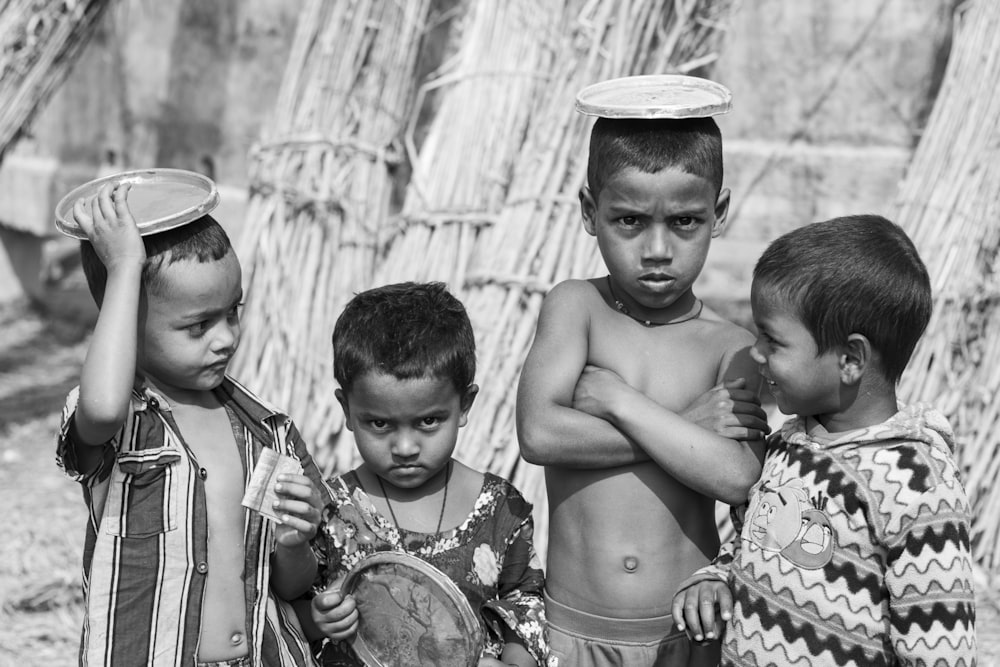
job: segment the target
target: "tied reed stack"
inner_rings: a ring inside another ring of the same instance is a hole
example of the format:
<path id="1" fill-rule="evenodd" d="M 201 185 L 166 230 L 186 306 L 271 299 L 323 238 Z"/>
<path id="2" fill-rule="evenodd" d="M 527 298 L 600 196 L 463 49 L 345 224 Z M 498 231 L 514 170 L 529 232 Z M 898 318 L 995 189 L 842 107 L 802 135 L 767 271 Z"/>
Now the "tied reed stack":
<path id="1" fill-rule="evenodd" d="M 0 158 L 15 141 L 19 134 L 66 76 L 81 49 L 94 32 L 93 27 L 111 1 L 108 0 L 6 0 L 0 3 Z"/>
<path id="2" fill-rule="evenodd" d="M 393 189 L 393 173 L 403 156 L 399 141 L 416 92 L 415 71 L 420 41 L 424 34 L 430 0 L 387 2 L 380 0 L 310 0 L 303 6 L 272 123 L 250 154 L 251 193 L 241 256 L 247 269 L 246 326 L 233 373 L 275 403 L 291 410 L 322 469 L 345 468 L 351 460 L 333 461 L 334 450 L 321 444 L 342 427 L 342 416 L 334 400 L 330 336 L 341 307 L 356 292 L 371 286 L 382 227 L 388 218 Z"/>
<path id="3" fill-rule="evenodd" d="M 925 401 L 943 410 L 956 430 L 958 459 L 974 514 L 971 540 L 975 560 L 993 573 L 1000 571 L 1000 343 L 1000 286 L 997 261 L 1000 245 L 1000 96 L 995 92 L 1000 82 L 1000 4 L 991 0 L 973 0 L 962 5 L 956 18 L 956 32 L 945 76 L 932 113 L 899 194 L 897 220 L 912 237 L 930 271 L 935 300 L 933 317 L 901 384 L 900 396 L 907 401 Z"/>

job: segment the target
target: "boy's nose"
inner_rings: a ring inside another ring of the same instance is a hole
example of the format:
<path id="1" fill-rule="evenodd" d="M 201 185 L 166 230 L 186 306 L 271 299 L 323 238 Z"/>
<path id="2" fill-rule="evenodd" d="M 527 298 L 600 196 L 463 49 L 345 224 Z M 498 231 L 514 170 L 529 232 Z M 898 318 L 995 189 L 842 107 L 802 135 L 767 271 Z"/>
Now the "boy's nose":
<path id="1" fill-rule="evenodd" d="M 241 332 L 239 324 L 232 324 L 224 322 L 217 327 L 215 339 L 213 340 L 215 351 L 227 351 L 234 352 L 238 345 Z"/>
<path id="2" fill-rule="evenodd" d="M 397 435 L 393 443 L 392 449 L 392 453 L 396 458 L 407 459 L 416 456 L 419 452 L 420 448 L 416 437 L 412 434 L 405 431 L 401 431 Z"/>
<path id="3" fill-rule="evenodd" d="M 647 234 L 646 250 L 647 258 L 656 259 L 670 259 L 672 256 L 672 248 L 669 230 L 665 224 L 652 224 L 649 228 Z"/>

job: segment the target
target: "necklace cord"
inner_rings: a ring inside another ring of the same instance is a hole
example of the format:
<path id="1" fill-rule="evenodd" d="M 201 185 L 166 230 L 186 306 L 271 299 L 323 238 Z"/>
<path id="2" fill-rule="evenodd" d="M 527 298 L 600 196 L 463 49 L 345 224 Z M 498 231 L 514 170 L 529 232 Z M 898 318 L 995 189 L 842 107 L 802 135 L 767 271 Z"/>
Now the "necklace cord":
<path id="1" fill-rule="evenodd" d="M 665 326 L 679 324 L 698 318 L 701 314 L 705 303 L 700 299 L 696 299 L 698 303 L 697 310 L 688 316 L 678 320 L 663 322 L 657 322 L 650 320 L 641 319 L 632 314 L 627 307 L 616 295 L 613 288 L 610 273 L 606 279 L 609 292 L 615 304 L 616 309 L 623 314 L 637 322 L 647 327 Z"/>
<path id="2" fill-rule="evenodd" d="M 441 528 L 447 502 L 448 490 L 452 469 L 452 461 L 449 459 L 446 470 L 446 478 L 442 503 L 436 530 L 434 534 L 436 540 L 441 534 Z M 375 477 L 385 500 L 387 506 L 394 525 L 397 531 L 400 535 L 400 542 L 404 551 L 408 551 L 402 537 L 402 529 L 396 517 L 381 477 L 376 474 Z"/>

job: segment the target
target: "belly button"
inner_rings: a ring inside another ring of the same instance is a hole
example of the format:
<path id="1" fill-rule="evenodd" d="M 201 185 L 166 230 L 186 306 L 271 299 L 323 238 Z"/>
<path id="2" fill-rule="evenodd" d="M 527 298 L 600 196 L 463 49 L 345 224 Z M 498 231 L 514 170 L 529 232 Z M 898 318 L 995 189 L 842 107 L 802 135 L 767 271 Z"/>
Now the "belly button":
<path id="1" fill-rule="evenodd" d="M 633 556 L 628 556 L 623 560 L 625 570 L 630 573 L 636 571 L 638 567 L 638 559 Z"/>
<path id="2" fill-rule="evenodd" d="M 243 642 L 243 633 L 236 632 L 231 636 L 231 641 L 234 646 L 239 645 Z"/>

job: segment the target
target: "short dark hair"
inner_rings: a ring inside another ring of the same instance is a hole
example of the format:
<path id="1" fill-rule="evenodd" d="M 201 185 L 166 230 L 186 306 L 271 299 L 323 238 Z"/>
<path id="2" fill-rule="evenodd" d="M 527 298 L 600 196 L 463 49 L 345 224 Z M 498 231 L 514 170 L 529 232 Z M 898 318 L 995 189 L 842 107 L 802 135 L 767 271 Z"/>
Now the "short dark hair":
<path id="1" fill-rule="evenodd" d="M 723 161 L 721 132 L 713 119 L 708 117 L 687 119 L 620 119 L 598 118 L 595 122 L 591 133 L 587 177 L 590 190 L 595 200 L 610 177 L 625 168 L 634 168 L 645 173 L 656 173 L 669 166 L 709 180 L 717 193 L 721 191 L 723 179 Z"/>
<path id="2" fill-rule="evenodd" d="M 161 287 L 160 272 L 163 267 L 178 261 L 193 259 L 199 262 L 218 261 L 233 249 L 230 239 L 220 224 L 212 216 L 207 215 L 176 228 L 143 237 L 147 258 L 142 271 L 142 281 L 148 290 L 155 291 Z M 107 280 L 107 271 L 89 241 L 83 239 L 80 243 L 81 262 L 89 289 L 99 308 L 102 304 Z"/>
<path id="3" fill-rule="evenodd" d="M 754 268 L 752 292 L 776 298 L 794 310 L 817 344 L 820 354 L 846 342 L 851 332 L 866 336 L 880 357 L 882 373 L 888 381 L 895 383 L 901 376 L 931 317 L 932 297 L 929 275 L 913 243 L 899 226 L 878 215 L 855 215 L 809 224 L 783 235 L 769 245 Z"/>
<path id="4" fill-rule="evenodd" d="M 357 378 L 369 371 L 390 374 L 400 379 L 431 377 L 450 379 L 458 392 L 464 392 L 474 381 L 476 365 L 474 332 L 465 308 L 440 282 L 422 283 L 406 282 L 374 288 L 357 294 L 348 303 L 336 322 L 332 338 L 334 355 L 334 375 L 343 390 L 348 392 Z"/>

